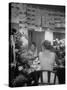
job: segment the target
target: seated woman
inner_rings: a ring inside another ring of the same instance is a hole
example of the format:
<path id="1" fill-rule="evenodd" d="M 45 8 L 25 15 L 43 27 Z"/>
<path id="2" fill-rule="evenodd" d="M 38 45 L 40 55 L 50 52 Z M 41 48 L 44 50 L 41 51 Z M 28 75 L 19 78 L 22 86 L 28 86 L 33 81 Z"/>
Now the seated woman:
<path id="1" fill-rule="evenodd" d="M 25 58 L 29 58 L 29 59 L 33 58 L 37 56 L 37 50 L 36 43 L 34 42 L 32 42 L 30 49 L 25 52 L 27 53 L 22 54 L 22 57 L 25 56 Z"/>
<path id="2" fill-rule="evenodd" d="M 56 54 L 53 52 L 52 51 L 51 49 L 50 51 L 51 47 L 51 43 L 49 41 L 45 40 L 42 44 L 42 52 L 39 53 L 39 57 L 41 68 L 41 70 L 53 71 L 53 67 L 55 63 L 55 58 Z M 48 80 L 48 78 L 47 73 L 45 73 L 47 72 L 43 73 L 43 80 L 46 84 Z M 52 83 L 54 79 L 54 75 L 55 74 L 51 73 L 51 78 L 50 82 Z M 56 83 L 58 83 L 58 78 L 56 78 Z"/>
<path id="3" fill-rule="evenodd" d="M 32 42 L 30 49 L 28 52 L 28 54 L 32 56 L 32 57 L 36 57 L 37 55 L 37 50 L 36 43 L 34 42 Z"/>

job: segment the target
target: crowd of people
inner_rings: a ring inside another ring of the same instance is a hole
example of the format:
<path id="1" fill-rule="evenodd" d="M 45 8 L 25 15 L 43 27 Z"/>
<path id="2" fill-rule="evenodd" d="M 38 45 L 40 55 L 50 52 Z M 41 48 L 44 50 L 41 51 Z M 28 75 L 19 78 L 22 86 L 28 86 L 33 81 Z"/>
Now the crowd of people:
<path id="1" fill-rule="evenodd" d="M 43 70 L 47 71 L 50 71 L 51 73 L 51 77 L 50 82 L 51 83 L 53 82 L 55 73 L 53 73 L 51 72 L 56 71 L 57 75 L 56 77 L 55 84 L 64 84 L 65 82 L 65 45 L 64 40 L 54 40 L 53 45 L 51 45 L 51 43 L 47 40 L 43 40 L 45 41 L 41 42 L 41 51 L 38 53 L 37 47 L 35 42 L 31 42 L 30 48 L 29 49 L 24 47 L 25 45 L 23 47 L 23 45 L 22 43 L 22 48 L 21 46 L 19 49 L 14 48 L 16 47 L 15 44 L 16 46 L 14 39 L 13 39 L 15 35 L 16 34 L 12 34 L 11 37 L 10 50 L 12 50 L 11 54 L 13 58 L 12 59 L 10 55 L 10 60 L 13 60 L 11 61 L 10 62 L 10 67 L 9 65 L 10 73 L 10 86 L 14 87 L 17 86 L 15 87 L 20 86 L 28 86 L 39 85 L 39 82 L 41 82 L 40 77 L 40 72 L 38 72 Z M 48 77 L 46 72 L 44 73 L 43 74 L 43 81 L 44 83 L 48 83 L 48 79 L 47 81 Z"/>

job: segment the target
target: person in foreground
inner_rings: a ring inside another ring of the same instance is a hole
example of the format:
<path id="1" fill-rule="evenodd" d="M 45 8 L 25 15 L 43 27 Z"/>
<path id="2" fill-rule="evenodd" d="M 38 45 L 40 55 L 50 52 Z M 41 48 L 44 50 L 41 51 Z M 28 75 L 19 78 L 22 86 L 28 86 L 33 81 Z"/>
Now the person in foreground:
<path id="1" fill-rule="evenodd" d="M 53 71 L 54 64 L 57 62 L 55 60 L 56 56 L 56 55 L 53 51 L 52 53 L 51 47 L 52 47 L 50 42 L 46 40 L 42 42 L 42 50 L 39 54 L 40 66 L 41 64 L 41 70 Z M 43 82 L 46 83 L 48 82 L 48 77 L 47 72 L 44 72 L 43 75 Z M 54 78 L 54 73 L 51 73 L 50 82 L 51 84 L 53 82 Z M 58 84 L 58 78 L 56 76 L 56 84 Z"/>

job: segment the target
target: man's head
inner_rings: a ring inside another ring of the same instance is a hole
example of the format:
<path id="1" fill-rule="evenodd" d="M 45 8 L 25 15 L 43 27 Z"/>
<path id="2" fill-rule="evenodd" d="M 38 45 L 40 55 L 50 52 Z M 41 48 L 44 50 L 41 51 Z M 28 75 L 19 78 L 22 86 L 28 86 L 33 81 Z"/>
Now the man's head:
<path id="1" fill-rule="evenodd" d="M 51 43 L 47 40 L 46 40 L 42 42 L 42 50 L 45 49 L 46 49 L 50 50 L 51 46 Z"/>

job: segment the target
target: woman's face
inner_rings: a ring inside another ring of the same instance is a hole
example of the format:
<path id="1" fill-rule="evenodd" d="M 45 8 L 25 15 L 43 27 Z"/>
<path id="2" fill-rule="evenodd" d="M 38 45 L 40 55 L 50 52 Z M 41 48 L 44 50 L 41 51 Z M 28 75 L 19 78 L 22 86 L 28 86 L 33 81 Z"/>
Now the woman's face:
<path id="1" fill-rule="evenodd" d="M 31 46 L 31 50 L 34 51 L 35 50 L 35 46 L 32 44 Z"/>

